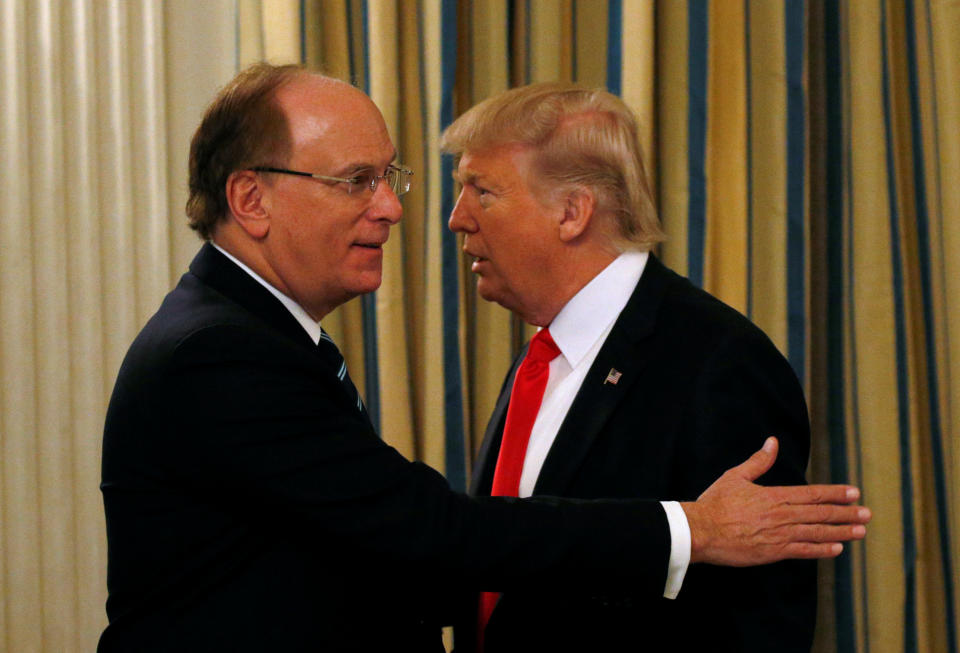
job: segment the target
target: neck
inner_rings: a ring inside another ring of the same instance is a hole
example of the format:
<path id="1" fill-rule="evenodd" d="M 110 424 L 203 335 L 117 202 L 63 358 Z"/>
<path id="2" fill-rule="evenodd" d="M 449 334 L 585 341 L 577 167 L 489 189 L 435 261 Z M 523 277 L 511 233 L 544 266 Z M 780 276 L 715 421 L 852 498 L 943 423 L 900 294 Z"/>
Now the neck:
<path id="1" fill-rule="evenodd" d="M 527 315 L 520 315 L 523 320 L 533 325 L 547 327 L 568 302 L 609 265 L 616 259 L 619 254 L 606 250 L 595 250 L 590 252 L 576 252 L 564 257 L 561 265 L 548 274 L 553 290 L 549 299 Z"/>
<path id="2" fill-rule="evenodd" d="M 211 242 L 230 254 L 253 272 L 274 289 L 282 294 L 298 305 L 310 318 L 319 323 L 322 318 L 333 309 L 321 310 L 304 302 L 294 294 L 269 263 L 258 244 L 248 238 L 240 237 L 230 233 L 229 229 L 218 229 L 212 237 Z"/>

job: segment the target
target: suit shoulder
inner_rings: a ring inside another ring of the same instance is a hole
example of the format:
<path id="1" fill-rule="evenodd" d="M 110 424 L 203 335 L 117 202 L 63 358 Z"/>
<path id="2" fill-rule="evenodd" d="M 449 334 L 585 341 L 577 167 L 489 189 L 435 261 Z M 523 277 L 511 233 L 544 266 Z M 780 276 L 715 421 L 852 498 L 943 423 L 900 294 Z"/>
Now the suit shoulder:
<path id="1" fill-rule="evenodd" d="M 199 280 L 188 272 L 181 279 L 177 286 L 166 296 L 158 309 L 145 326 L 140 335 L 151 337 L 162 337 L 174 342 L 182 340 L 190 334 L 210 327 L 231 325 L 242 326 L 254 322 L 253 316 L 239 305 Z"/>
<path id="2" fill-rule="evenodd" d="M 279 332 L 260 317 L 230 298 L 205 284 L 191 273 L 186 273 L 178 284 L 164 299 L 157 311 L 146 324 L 134 342 L 135 347 L 145 341 L 153 346 L 170 349 L 179 347 L 195 338 L 207 339 L 213 337 L 241 337 L 245 334 L 256 334 L 258 338 L 271 339 L 271 335 L 280 336 Z"/>
<path id="3" fill-rule="evenodd" d="M 690 282 L 687 278 L 667 269 L 668 277 L 659 318 L 685 332 L 709 340 L 735 338 L 754 342 L 759 345 L 775 347 L 764 331 L 738 310 Z"/>
<path id="4" fill-rule="evenodd" d="M 656 319 L 658 333 L 663 346 L 668 346 L 675 355 L 701 370 L 720 363 L 725 365 L 748 362 L 771 371 L 777 370 L 779 374 L 795 377 L 792 367 L 778 347 L 763 330 L 740 312 L 673 271 L 665 268 L 664 287 Z"/>
<path id="5" fill-rule="evenodd" d="M 181 279 L 177 286 L 167 294 L 158 310 L 147 322 L 129 347 L 118 374 L 116 390 L 128 389 L 146 384 L 153 385 L 173 366 L 225 358 L 269 360 L 276 357 L 294 360 L 303 357 L 303 348 L 284 336 L 246 309 L 203 283 L 188 272 Z"/>

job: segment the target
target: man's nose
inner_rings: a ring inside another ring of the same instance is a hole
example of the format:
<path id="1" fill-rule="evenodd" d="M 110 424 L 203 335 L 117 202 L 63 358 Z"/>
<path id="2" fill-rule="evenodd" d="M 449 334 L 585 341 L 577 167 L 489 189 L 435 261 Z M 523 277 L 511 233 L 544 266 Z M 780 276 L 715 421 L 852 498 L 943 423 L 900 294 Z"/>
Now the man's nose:
<path id="1" fill-rule="evenodd" d="M 402 218 L 402 206 L 398 197 L 389 184 L 382 181 L 376 185 L 374 192 L 372 214 L 375 219 L 384 219 L 388 221 L 392 224 L 396 224 Z"/>
<path id="2" fill-rule="evenodd" d="M 471 233 L 475 231 L 475 224 L 466 207 L 465 209 L 462 190 L 459 198 L 451 213 L 448 223 L 449 229 L 454 232 L 460 232 Z"/>

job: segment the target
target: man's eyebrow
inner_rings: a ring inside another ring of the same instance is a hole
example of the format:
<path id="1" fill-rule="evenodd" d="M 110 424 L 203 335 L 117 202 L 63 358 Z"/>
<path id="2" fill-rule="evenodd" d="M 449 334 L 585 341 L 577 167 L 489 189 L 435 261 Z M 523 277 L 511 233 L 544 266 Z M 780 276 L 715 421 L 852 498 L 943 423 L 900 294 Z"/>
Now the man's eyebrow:
<path id="1" fill-rule="evenodd" d="M 472 184 L 477 178 L 477 174 L 472 171 L 466 171 L 462 174 L 457 170 L 452 171 L 452 176 L 454 180 L 462 185 Z"/>

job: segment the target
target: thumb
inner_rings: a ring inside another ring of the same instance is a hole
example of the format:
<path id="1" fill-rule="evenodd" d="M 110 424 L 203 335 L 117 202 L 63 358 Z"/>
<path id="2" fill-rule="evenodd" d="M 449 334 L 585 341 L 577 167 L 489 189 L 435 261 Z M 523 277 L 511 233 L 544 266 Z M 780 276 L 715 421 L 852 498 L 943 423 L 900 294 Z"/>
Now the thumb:
<path id="1" fill-rule="evenodd" d="M 743 463 L 731 469 L 730 472 L 744 479 L 752 482 L 767 472 L 772 466 L 776 459 L 778 451 L 778 440 L 774 437 L 768 437 L 761 449 L 756 452 L 748 459 Z"/>

